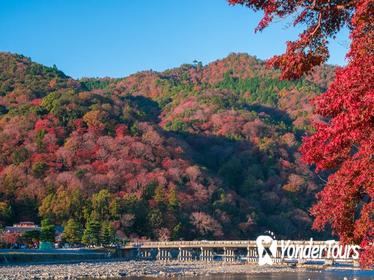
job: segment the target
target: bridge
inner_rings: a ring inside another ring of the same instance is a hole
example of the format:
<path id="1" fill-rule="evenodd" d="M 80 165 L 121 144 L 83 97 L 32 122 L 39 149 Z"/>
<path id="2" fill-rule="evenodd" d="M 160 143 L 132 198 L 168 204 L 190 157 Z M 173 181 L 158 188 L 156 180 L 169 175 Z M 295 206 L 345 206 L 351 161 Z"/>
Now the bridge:
<path id="1" fill-rule="evenodd" d="M 126 244 L 122 249 L 129 252 L 133 252 L 134 258 L 144 260 L 155 260 L 170 261 L 174 260 L 185 261 L 192 261 L 196 260 L 203 261 L 243 262 L 254 263 L 258 263 L 258 251 L 256 241 L 247 240 L 231 241 L 210 241 L 204 240 L 202 241 L 178 241 L 156 242 L 149 241 L 139 242 L 131 242 Z M 335 263 L 357 265 L 357 260 L 349 257 L 343 259 L 328 257 L 325 252 L 320 258 L 307 259 L 282 257 L 282 250 L 281 243 L 278 241 L 275 256 L 271 256 L 274 263 L 294 263 L 303 264 L 309 262 L 317 263 L 327 265 L 331 265 Z M 310 240 L 306 241 L 290 241 L 289 245 L 300 246 L 306 246 L 310 244 Z M 326 247 L 326 241 L 313 241 L 313 246 Z M 333 244 L 339 244 L 338 242 Z"/>

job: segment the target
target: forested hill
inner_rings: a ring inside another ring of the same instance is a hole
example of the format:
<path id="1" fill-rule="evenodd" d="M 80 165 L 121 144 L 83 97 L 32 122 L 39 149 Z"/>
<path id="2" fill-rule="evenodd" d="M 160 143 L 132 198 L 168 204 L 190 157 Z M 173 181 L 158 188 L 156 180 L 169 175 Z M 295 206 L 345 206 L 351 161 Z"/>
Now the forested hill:
<path id="1" fill-rule="evenodd" d="M 272 230 L 278 237 L 297 238 L 309 238 L 311 222 L 308 210 L 322 184 L 302 162 L 297 151 L 302 137 L 311 127 L 312 109 L 308 102 L 310 98 L 324 91 L 333 77 L 334 69 L 327 66 L 317 69 L 313 74 L 298 81 L 279 81 L 279 72 L 268 69 L 262 61 L 245 54 L 234 54 L 205 66 L 198 62 L 162 72 L 144 71 L 122 79 L 72 79 L 56 68 L 45 67 L 19 55 L 0 53 L 0 221 L 3 225 L 22 220 L 32 220 L 38 222 L 47 216 L 57 224 L 65 224 L 70 218 L 83 225 L 93 220 L 112 225 L 120 237 L 145 237 L 155 239 L 187 239 L 252 238 L 266 230 Z"/>

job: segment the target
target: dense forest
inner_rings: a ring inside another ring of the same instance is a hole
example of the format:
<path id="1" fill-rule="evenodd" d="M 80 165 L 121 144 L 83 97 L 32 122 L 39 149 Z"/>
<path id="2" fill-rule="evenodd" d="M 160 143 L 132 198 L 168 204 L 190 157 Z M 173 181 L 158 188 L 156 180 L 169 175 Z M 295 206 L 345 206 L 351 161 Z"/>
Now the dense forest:
<path id="1" fill-rule="evenodd" d="M 245 54 L 233 54 L 205 66 L 197 62 L 162 72 L 144 71 L 122 79 L 100 78 L 72 79 L 55 67 L 44 67 L 21 55 L 0 53 L 0 222 L 3 226 L 19 221 L 30 220 L 40 223 L 41 219 L 47 218 L 54 223 L 63 225 L 75 223 L 85 227 L 96 223 L 103 227 L 112 227 L 120 238 L 146 238 L 163 240 L 195 239 L 250 239 L 267 230 L 272 230 L 278 237 L 297 238 L 321 237 L 321 233 L 311 232 L 312 219 L 308 211 L 324 183 L 323 178 L 316 177 L 301 160 L 298 150 L 303 136 L 312 131 L 313 112 L 309 100 L 325 91 L 334 76 L 335 68 L 328 66 L 317 67 L 314 72 L 294 81 L 279 80 L 280 72 L 268 68 L 263 61 Z"/>

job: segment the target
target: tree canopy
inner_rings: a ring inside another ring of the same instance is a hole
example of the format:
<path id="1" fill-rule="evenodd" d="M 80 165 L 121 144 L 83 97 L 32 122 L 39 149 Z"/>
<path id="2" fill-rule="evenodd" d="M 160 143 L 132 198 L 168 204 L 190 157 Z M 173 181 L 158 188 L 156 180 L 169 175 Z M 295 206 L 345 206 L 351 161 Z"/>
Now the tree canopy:
<path id="1" fill-rule="evenodd" d="M 314 99 L 315 113 L 319 115 L 314 124 L 316 133 L 304 138 L 302 149 L 304 161 L 316 165 L 316 171 L 331 170 L 332 172 L 323 190 L 318 196 L 318 201 L 311 211 L 315 217 L 314 228 L 321 229 L 330 224 L 334 233 L 338 234 L 343 243 L 360 243 L 364 251 L 361 255 L 363 265 L 372 266 L 374 261 L 374 247 L 372 243 L 374 239 L 374 176 L 373 172 L 374 168 L 373 156 L 374 152 L 374 65 L 374 2 L 370 0 L 302 1 L 228 0 L 232 4 L 241 4 L 255 10 L 263 10 L 264 16 L 256 29 L 261 30 L 267 26 L 276 18 L 284 18 L 291 15 L 295 17 L 293 24 L 307 26 L 296 41 L 287 43 L 286 52 L 269 60 L 269 64 L 282 70 L 281 78 L 293 79 L 299 77 L 314 67 L 326 61 L 329 56 L 327 43 L 342 27 L 347 26 L 351 31 L 350 35 L 351 43 L 350 50 L 347 55 L 349 65 L 337 70 L 335 79 L 326 92 Z"/>

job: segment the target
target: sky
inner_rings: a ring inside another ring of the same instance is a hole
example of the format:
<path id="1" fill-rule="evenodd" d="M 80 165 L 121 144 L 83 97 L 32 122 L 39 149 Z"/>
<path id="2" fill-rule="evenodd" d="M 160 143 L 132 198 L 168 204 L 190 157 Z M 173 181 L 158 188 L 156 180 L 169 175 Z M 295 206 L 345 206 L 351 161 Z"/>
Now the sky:
<path id="1" fill-rule="evenodd" d="M 289 21 L 278 21 L 262 32 L 254 33 L 255 28 L 262 15 L 240 6 L 230 7 L 225 0 L 74 0 L 0 0 L 0 51 L 22 54 L 39 63 L 49 66 L 55 65 L 66 74 L 75 78 L 88 77 L 123 77 L 142 70 L 153 70 L 160 71 L 197 60 L 205 64 L 224 57 L 233 52 L 244 52 L 265 59 L 285 51 L 285 41 L 296 39 L 300 30 L 289 27 Z M 331 56 L 328 62 L 331 64 L 344 65 L 346 52 L 349 45 L 347 30 L 343 30 L 330 45 Z"/>

